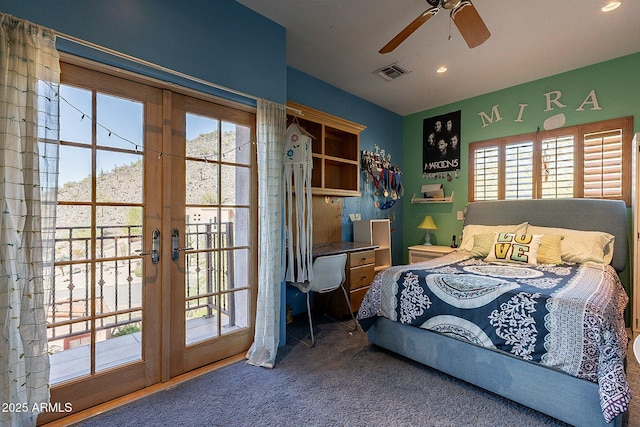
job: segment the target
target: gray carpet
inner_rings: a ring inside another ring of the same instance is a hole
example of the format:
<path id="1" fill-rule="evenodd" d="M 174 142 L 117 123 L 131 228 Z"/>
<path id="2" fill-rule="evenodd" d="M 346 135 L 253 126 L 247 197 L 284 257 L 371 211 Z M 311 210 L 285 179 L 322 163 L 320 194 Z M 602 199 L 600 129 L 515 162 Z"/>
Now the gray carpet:
<path id="1" fill-rule="evenodd" d="M 256 367 L 240 362 L 204 375 L 82 422 L 77 426 L 226 426 L 406 426 L 567 426 L 565 424 L 535 411 L 369 344 L 361 331 L 350 333 L 346 328 L 349 322 L 339 323 L 324 322 L 316 325 L 316 347 L 308 348 L 293 339 L 279 351 L 277 366 L 272 370 Z M 629 374 L 633 390 L 640 390 L 640 366 L 630 353 Z M 288 329 L 291 336 L 308 338 L 306 319 L 297 319 Z M 622 425 L 640 426 L 640 405 L 633 404 Z"/>

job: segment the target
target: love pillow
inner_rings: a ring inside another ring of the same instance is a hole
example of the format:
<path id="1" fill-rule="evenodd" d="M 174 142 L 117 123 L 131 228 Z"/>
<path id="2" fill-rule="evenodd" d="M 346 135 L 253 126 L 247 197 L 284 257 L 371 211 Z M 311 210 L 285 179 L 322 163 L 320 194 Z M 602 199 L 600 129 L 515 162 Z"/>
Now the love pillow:
<path id="1" fill-rule="evenodd" d="M 509 262 L 525 264 L 537 264 L 537 255 L 543 236 L 541 235 L 520 234 L 500 232 L 495 234 L 493 244 L 489 253 L 484 261 L 493 262 L 497 261 L 504 262 Z"/>

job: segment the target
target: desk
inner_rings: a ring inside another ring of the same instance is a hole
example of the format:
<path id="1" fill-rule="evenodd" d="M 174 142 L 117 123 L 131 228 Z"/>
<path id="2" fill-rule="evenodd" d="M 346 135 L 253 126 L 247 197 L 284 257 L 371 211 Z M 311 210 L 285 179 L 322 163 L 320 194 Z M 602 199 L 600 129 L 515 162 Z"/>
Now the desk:
<path id="1" fill-rule="evenodd" d="M 324 243 L 314 244 L 312 247 L 312 256 L 314 259 L 319 256 L 335 255 L 342 253 L 348 253 L 375 249 L 379 246 L 365 243 L 349 242 L 335 242 L 331 243 Z"/>
<path id="2" fill-rule="evenodd" d="M 348 253 L 346 267 L 346 279 L 344 286 L 347 292 L 352 312 L 357 311 L 375 275 L 375 250 L 379 246 L 365 243 L 349 242 L 335 242 L 333 243 L 326 243 L 314 244 L 312 248 L 312 255 L 314 259 L 319 256 L 333 255 L 343 253 Z M 327 313 L 337 318 L 341 318 L 348 315 L 350 316 L 341 291 L 325 295 L 319 294 L 317 296 L 321 305 L 327 304 Z"/>

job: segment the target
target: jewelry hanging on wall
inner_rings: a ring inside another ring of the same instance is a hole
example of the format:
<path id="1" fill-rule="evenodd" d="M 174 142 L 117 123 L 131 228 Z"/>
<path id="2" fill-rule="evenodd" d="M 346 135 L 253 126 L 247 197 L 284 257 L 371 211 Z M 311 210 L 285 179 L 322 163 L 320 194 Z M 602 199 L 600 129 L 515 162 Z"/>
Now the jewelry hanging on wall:
<path id="1" fill-rule="evenodd" d="M 365 178 L 364 182 L 365 192 L 369 189 L 371 184 L 374 199 L 374 206 L 383 210 L 388 209 L 394 205 L 396 201 L 404 195 L 404 188 L 402 182 L 402 173 L 399 167 L 391 163 L 391 154 L 375 145 L 375 151 L 362 151 L 361 156 L 361 170 Z"/>

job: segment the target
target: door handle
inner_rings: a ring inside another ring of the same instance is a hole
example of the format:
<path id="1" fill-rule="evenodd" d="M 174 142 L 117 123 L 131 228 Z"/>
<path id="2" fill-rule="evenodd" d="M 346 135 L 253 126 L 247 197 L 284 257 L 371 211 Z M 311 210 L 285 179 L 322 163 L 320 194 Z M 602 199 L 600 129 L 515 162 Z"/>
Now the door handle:
<path id="1" fill-rule="evenodd" d="M 160 232 L 158 229 L 154 229 L 152 233 L 152 250 L 148 252 L 143 252 L 140 250 L 136 251 L 140 255 L 151 255 L 151 260 L 153 264 L 158 264 L 160 257 Z"/>
<path id="2" fill-rule="evenodd" d="M 172 260 L 178 260 L 179 256 L 179 252 L 194 249 L 191 247 L 184 247 L 180 248 L 179 245 L 179 230 L 176 228 L 174 228 L 172 234 Z"/>

